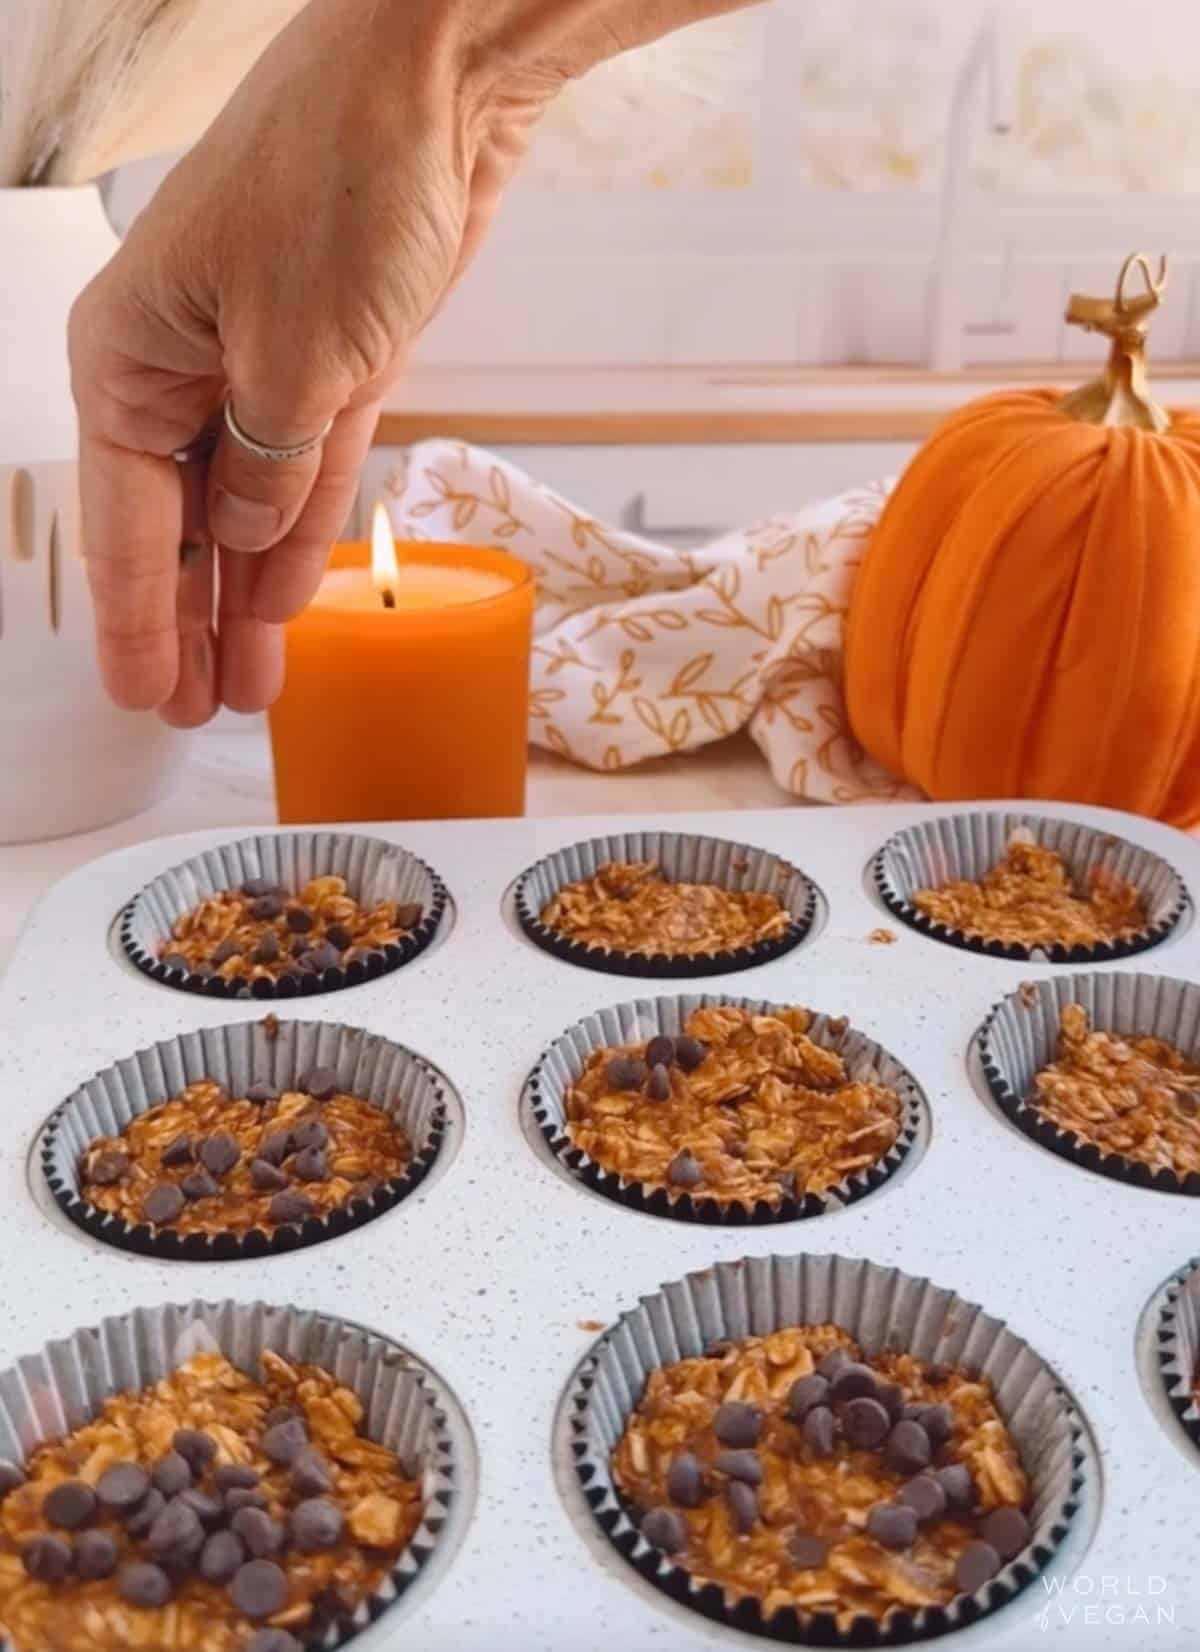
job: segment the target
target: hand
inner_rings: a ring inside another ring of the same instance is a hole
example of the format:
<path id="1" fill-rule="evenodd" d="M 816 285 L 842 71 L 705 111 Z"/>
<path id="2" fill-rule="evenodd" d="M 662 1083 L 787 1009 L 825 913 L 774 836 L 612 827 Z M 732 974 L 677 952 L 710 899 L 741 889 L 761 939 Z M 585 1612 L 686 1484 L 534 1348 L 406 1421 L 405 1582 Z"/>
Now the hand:
<path id="1" fill-rule="evenodd" d="M 221 702 L 241 712 L 269 705 L 282 685 L 282 624 L 310 601 L 349 510 L 383 397 L 402 370 L 407 350 L 471 258 L 526 147 L 530 127 L 567 78 L 613 52 L 745 0 L 490 0 L 481 20 L 475 0 L 312 0 L 256 65 L 206 136 L 170 174 L 114 259 L 80 297 L 71 317 L 70 348 L 80 427 L 80 472 L 85 545 L 104 681 L 118 705 L 158 709 L 167 721 L 186 727 L 206 721 Z M 216 423 L 228 395 L 242 429 L 268 447 L 296 446 L 333 421 L 323 446 L 296 461 L 263 462 L 221 428 L 209 462 L 178 464 L 170 457 Z"/>

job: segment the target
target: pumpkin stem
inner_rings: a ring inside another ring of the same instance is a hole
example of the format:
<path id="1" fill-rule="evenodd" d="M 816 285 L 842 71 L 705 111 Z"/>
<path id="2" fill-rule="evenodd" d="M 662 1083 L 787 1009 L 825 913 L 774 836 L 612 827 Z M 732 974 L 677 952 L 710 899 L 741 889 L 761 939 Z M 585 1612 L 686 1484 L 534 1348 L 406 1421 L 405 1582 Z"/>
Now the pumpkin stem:
<path id="1" fill-rule="evenodd" d="M 1171 416 L 1151 396 L 1146 373 L 1146 343 L 1151 317 L 1160 304 L 1167 284 L 1167 258 L 1161 256 L 1157 276 L 1152 275 L 1148 258 L 1137 252 L 1124 260 L 1112 299 L 1071 294 L 1066 311 L 1067 322 L 1108 337 L 1111 342 L 1110 356 L 1103 375 L 1064 397 L 1060 405 L 1068 415 L 1085 422 L 1115 426 L 1135 427 L 1158 432 L 1168 429 Z M 1136 268 L 1142 275 L 1146 290 L 1131 298 L 1124 289 L 1131 271 Z"/>

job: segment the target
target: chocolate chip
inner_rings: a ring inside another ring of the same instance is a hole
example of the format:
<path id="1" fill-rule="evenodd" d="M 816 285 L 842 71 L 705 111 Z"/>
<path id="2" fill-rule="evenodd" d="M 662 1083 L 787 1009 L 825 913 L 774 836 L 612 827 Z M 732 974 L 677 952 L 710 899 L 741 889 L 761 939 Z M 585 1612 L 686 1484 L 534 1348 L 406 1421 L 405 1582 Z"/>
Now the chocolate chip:
<path id="1" fill-rule="evenodd" d="M 824 1565 L 827 1558 L 830 1545 L 824 1538 L 801 1533 L 797 1533 L 789 1540 L 788 1553 L 795 1566 L 802 1570 L 816 1569 Z"/>
<path id="2" fill-rule="evenodd" d="M 130 1511 L 140 1504 L 151 1488 L 150 1476 L 133 1461 L 114 1464 L 100 1476 L 95 1489 L 98 1500 L 102 1505 L 119 1513 Z"/>
<path id="3" fill-rule="evenodd" d="M 292 1150 L 291 1132 L 285 1129 L 271 1131 L 263 1139 L 258 1149 L 257 1158 L 275 1166 L 281 1165 Z"/>
<path id="4" fill-rule="evenodd" d="M 211 963 L 218 967 L 240 955 L 241 947 L 234 938 L 230 937 L 222 941 L 213 951 L 211 955 Z"/>
<path id="5" fill-rule="evenodd" d="M 831 1394 L 834 1403 L 846 1402 L 859 1397 L 875 1398 L 877 1390 L 877 1379 L 870 1367 L 856 1362 L 848 1361 L 838 1369 L 832 1381 Z"/>
<path id="6" fill-rule="evenodd" d="M 260 876 L 247 879 L 241 887 L 241 893 L 252 899 L 257 899 L 280 892 L 278 885 L 269 879 Z"/>
<path id="7" fill-rule="evenodd" d="M 257 1105 L 262 1105 L 279 1099 L 279 1093 L 275 1086 L 264 1080 L 259 1079 L 254 1081 L 246 1088 L 246 1099 Z"/>
<path id="8" fill-rule="evenodd" d="M 690 1073 L 698 1068 L 707 1056 L 708 1050 L 706 1045 L 699 1040 L 688 1036 L 676 1039 L 674 1053 L 676 1062 L 685 1073 Z"/>
<path id="9" fill-rule="evenodd" d="M 681 1188 L 693 1188 L 703 1180 L 702 1167 L 692 1153 L 686 1147 L 673 1158 L 667 1168 L 667 1180 L 671 1185 Z"/>
<path id="10" fill-rule="evenodd" d="M 953 1412 L 947 1404 L 931 1404 L 921 1408 L 918 1420 L 928 1436 L 931 1447 L 935 1452 L 953 1436 Z"/>
<path id="11" fill-rule="evenodd" d="M 114 1185 L 126 1175 L 130 1167 L 130 1160 L 128 1154 L 116 1150 L 100 1153 L 92 1163 L 88 1172 L 89 1180 L 95 1185 L 103 1187 Z"/>
<path id="12" fill-rule="evenodd" d="M 903 1390 L 899 1384 L 885 1381 L 877 1381 L 875 1397 L 887 1410 L 893 1423 L 901 1419 L 904 1407 Z"/>
<path id="13" fill-rule="evenodd" d="M 224 1520 L 225 1510 L 223 1499 L 198 1488 L 191 1488 L 180 1494 L 177 1501 L 191 1509 L 206 1528 L 211 1528 L 220 1524 Z"/>
<path id="14" fill-rule="evenodd" d="M 252 1162 L 250 1168 L 250 1176 L 253 1189 L 262 1192 L 276 1192 L 288 1186 L 288 1176 L 278 1167 L 259 1157 Z"/>
<path id="15" fill-rule="evenodd" d="M 0 1498 L 24 1484 L 26 1477 L 23 1470 L 16 1464 L 9 1460 L 0 1459 Z"/>
<path id="16" fill-rule="evenodd" d="M 831 1382 L 843 1366 L 850 1362 L 850 1355 L 843 1348 L 835 1348 L 823 1357 L 816 1367 L 817 1372 Z"/>
<path id="17" fill-rule="evenodd" d="M 184 1134 L 175 1138 L 162 1152 L 160 1163 L 165 1168 L 175 1168 L 193 1162 L 193 1147 L 191 1135 Z"/>
<path id="18" fill-rule="evenodd" d="M 288 1583 L 285 1573 L 275 1562 L 265 1559 L 255 1559 L 241 1566 L 232 1580 L 229 1591 L 233 1604 L 244 1616 L 255 1619 L 273 1616 L 286 1605 L 288 1598 Z"/>
<path id="19" fill-rule="evenodd" d="M 210 1435 L 202 1431 L 184 1428 L 175 1431 L 172 1440 L 173 1449 L 182 1456 L 192 1469 L 194 1474 L 200 1474 L 217 1455 L 217 1445 Z"/>
<path id="20" fill-rule="evenodd" d="M 297 1153 L 310 1148 L 322 1149 L 328 1146 L 330 1139 L 329 1131 L 323 1122 L 318 1119 L 310 1119 L 301 1123 L 291 1131 L 291 1150 Z"/>
<path id="21" fill-rule="evenodd" d="M 253 918 L 261 920 L 273 920 L 282 914 L 284 907 L 283 901 L 277 893 L 262 895 L 250 903 L 250 913 Z"/>
<path id="22" fill-rule="evenodd" d="M 727 1450 L 718 1454 L 714 1461 L 714 1468 L 732 1478 L 757 1486 L 762 1483 L 763 1475 L 762 1464 L 756 1452 L 748 1450 Z"/>
<path id="23" fill-rule="evenodd" d="M 914 1510 L 919 1520 L 923 1522 L 940 1517 L 946 1511 L 947 1499 L 943 1485 L 931 1474 L 921 1474 L 907 1483 L 898 1494 L 898 1500 Z"/>
<path id="24" fill-rule="evenodd" d="M 325 1459 L 316 1450 L 306 1449 L 297 1454 L 291 1465 L 291 1482 L 293 1491 L 302 1499 L 320 1496 L 332 1490 L 334 1483 L 333 1471 Z"/>
<path id="25" fill-rule="evenodd" d="M 607 1083 L 613 1091 L 624 1093 L 636 1091 L 641 1088 L 647 1077 L 647 1068 L 645 1063 L 639 1059 L 625 1056 L 618 1056 L 608 1062 L 605 1073 Z"/>
<path id="26" fill-rule="evenodd" d="M 260 964 L 265 964 L 277 961 L 280 955 L 280 947 L 278 938 L 273 931 L 266 931 L 259 940 L 250 954 L 251 961 Z"/>
<path id="27" fill-rule="evenodd" d="M 204 1529 L 196 1512 L 179 1497 L 169 1501 L 155 1519 L 147 1536 L 147 1546 L 151 1553 L 159 1558 L 167 1556 L 189 1558 L 197 1554 L 204 1543 Z"/>
<path id="28" fill-rule="evenodd" d="M 918 1518 L 915 1510 L 905 1504 L 892 1504 L 882 1503 L 874 1506 L 869 1512 L 866 1527 L 867 1534 L 884 1547 L 895 1551 L 910 1548 L 916 1538 L 918 1527 Z"/>
<path id="29" fill-rule="evenodd" d="M 257 1507 L 244 1507 L 236 1513 L 230 1523 L 230 1528 L 244 1543 L 248 1552 L 257 1559 L 277 1555 L 283 1548 L 285 1534 L 282 1525 L 271 1517 L 269 1513 Z"/>
<path id="30" fill-rule="evenodd" d="M 704 1495 L 704 1476 L 702 1467 L 696 1456 L 690 1452 L 682 1452 L 672 1460 L 666 1479 L 667 1494 L 674 1504 L 684 1507 L 694 1507 L 699 1505 Z"/>
<path id="31" fill-rule="evenodd" d="M 119 1561 L 119 1545 L 111 1533 L 99 1529 L 78 1534 L 73 1543 L 74 1570 L 81 1579 L 90 1581 L 108 1578 L 115 1572 Z"/>
<path id="32" fill-rule="evenodd" d="M 268 1499 L 260 1489 L 251 1487 L 233 1487 L 223 1493 L 224 1506 L 226 1514 L 231 1517 L 246 1508 L 259 1509 L 269 1509 Z"/>
<path id="33" fill-rule="evenodd" d="M 170 1183 L 162 1183 L 152 1187 L 142 1204 L 142 1213 L 148 1223 L 157 1226 L 168 1225 L 177 1219 L 185 1206 L 185 1198 L 179 1187 Z"/>
<path id="34" fill-rule="evenodd" d="M 817 1406 L 828 1405 L 829 1383 L 825 1377 L 814 1371 L 794 1382 L 789 1392 L 787 1406 L 788 1415 L 793 1421 L 801 1422 L 810 1410 Z"/>
<path id="35" fill-rule="evenodd" d="M 821 1457 L 830 1455 L 834 1449 L 835 1435 L 835 1421 L 833 1412 L 828 1406 L 818 1405 L 808 1411 L 803 1420 L 802 1431 L 804 1442 L 814 1454 Z"/>
<path id="36" fill-rule="evenodd" d="M 301 956 L 301 962 L 315 972 L 322 973 L 339 967 L 341 961 L 339 953 L 325 941 L 305 951 Z"/>
<path id="37" fill-rule="evenodd" d="M 671 1081 L 669 1071 L 665 1065 L 659 1064 L 654 1066 L 646 1083 L 645 1094 L 649 1099 L 660 1102 L 670 1099 L 672 1092 Z"/>
<path id="38" fill-rule="evenodd" d="M 302 906 L 288 907 L 285 917 L 287 928 L 294 934 L 301 935 L 306 934 L 312 929 L 314 922 L 313 914 Z"/>
<path id="39" fill-rule="evenodd" d="M 154 1467 L 152 1476 L 155 1487 L 166 1497 L 173 1497 L 186 1490 L 191 1486 L 193 1477 L 191 1468 L 186 1460 L 179 1452 L 171 1450 Z"/>
<path id="40" fill-rule="evenodd" d="M 326 941 L 339 952 L 343 952 L 353 944 L 353 934 L 344 924 L 336 923 L 327 927 L 325 935 Z"/>
<path id="41" fill-rule="evenodd" d="M 262 1439 L 262 1450 L 273 1463 L 289 1466 L 309 1444 L 307 1430 L 303 1421 L 297 1416 L 293 1416 L 268 1428 Z"/>
<path id="42" fill-rule="evenodd" d="M 338 1074 L 332 1069 L 323 1067 L 313 1068 L 300 1082 L 301 1089 L 318 1101 L 326 1101 L 338 1092 L 339 1086 Z"/>
<path id="43" fill-rule="evenodd" d="M 307 1182 L 323 1182 L 329 1179 L 330 1171 L 325 1151 L 317 1148 L 309 1148 L 297 1154 L 293 1161 L 293 1172 L 299 1180 Z"/>
<path id="44" fill-rule="evenodd" d="M 90 1523 L 95 1518 L 98 1508 L 98 1499 L 92 1487 L 79 1480 L 68 1480 L 58 1484 L 47 1494 L 42 1503 L 42 1513 L 50 1524 L 66 1530 L 76 1530 Z"/>
<path id="45" fill-rule="evenodd" d="M 133 1562 L 122 1567 L 117 1579 L 117 1590 L 122 1599 L 134 1606 L 145 1608 L 156 1608 L 165 1605 L 171 1597 L 172 1585 L 167 1573 L 160 1566 L 147 1562 Z"/>
<path id="46" fill-rule="evenodd" d="M 287 1405 L 277 1405 L 268 1411 L 263 1420 L 264 1429 L 271 1429 L 281 1424 L 295 1420 L 299 1421 L 306 1426 L 304 1413 L 295 1407 Z"/>
<path id="47" fill-rule="evenodd" d="M 956 1587 L 963 1593 L 973 1594 L 994 1578 L 1001 1568 L 1002 1563 L 1000 1555 L 989 1543 L 978 1540 L 969 1543 L 958 1558 L 954 1575 Z"/>
<path id="48" fill-rule="evenodd" d="M 258 1486 L 261 1478 L 257 1470 L 247 1465 L 231 1463 L 219 1465 L 214 1472 L 213 1480 L 217 1489 L 223 1492 L 238 1488 L 253 1488 Z"/>
<path id="49" fill-rule="evenodd" d="M 200 1553 L 197 1569 L 201 1577 L 210 1583 L 225 1584 L 231 1579 L 245 1561 L 246 1551 L 241 1539 L 232 1531 L 217 1531 L 207 1537 Z"/>
<path id="50" fill-rule="evenodd" d="M 245 1652 L 304 1652 L 301 1643 L 287 1631 L 279 1628 L 264 1628 L 257 1631 L 246 1645 Z"/>
<path id="51" fill-rule="evenodd" d="M 973 1477 L 968 1467 L 961 1463 L 954 1463 L 936 1471 L 936 1477 L 946 1496 L 948 1507 L 956 1513 L 968 1512 L 974 1508 L 977 1500 L 977 1491 Z"/>
<path id="52" fill-rule="evenodd" d="M 641 1534 L 652 1546 L 671 1554 L 678 1553 L 686 1547 L 688 1536 L 688 1528 L 681 1516 L 672 1509 L 661 1507 L 649 1511 L 641 1522 Z"/>
<path id="53" fill-rule="evenodd" d="M 1025 1515 L 1019 1508 L 1012 1506 L 1001 1506 L 990 1512 L 981 1523 L 980 1536 L 987 1543 L 1006 1561 L 1013 1560 L 1030 1541 L 1030 1525 Z"/>
<path id="54" fill-rule="evenodd" d="M 293 1546 L 302 1553 L 315 1553 L 328 1550 L 336 1546 L 341 1537 L 344 1525 L 344 1518 L 338 1505 L 327 1498 L 315 1497 L 301 1502 L 292 1512 L 289 1523 L 289 1531 Z"/>
<path id="55" fill-rule="evenodd" d="M 130 1535 L 139 1538 L 144 1537 L 149 1531 L 154 1520 L 165 1506 L 167 1498 L 157 1489 L 152 1489 L 147 1495 L 142 1504 L 128 1515 L 125 1522 L 126 1528 Z"/>
<path id="56" fill-rule="evenodd" d="M 396 927 L 402 930 L 412 931 L 421 921 L 423 914 L 423 907 L 419 902 L 401 904 L 398 908 L 396 914 Z"/>
<path id="57" fill-rule="evenodd" d="M 920 1424 L 910 1420 L 902 1420 L 895 1424 L 887 1438 L 886 1459 L 889 1465 L 903 1474 L 915 1475 L 930 1464 L 932 1454 L 928 1436 Z"/>
<path id="58" fill-rule="evenodd" d="M 187 1200 L 194 1201 L 215 1196 L 220 1192 L 219 1185 L 207 1169 L 201 1168 L 184 1177 L 179 1184 L 181 1190 Z"/>
<path id="59" fill-rule="evenodd" d="M 203 1141 L 199 1149 L 199 1158 L 204 1166 L 213 1176 L 220 1177 L 225 1175 L 237 1165 L 242 1154 L 236 1138 L 226 1132 L 220 1132 L 209 1137 Z"/>
<path id="60" fill-rule="evenodd" d="M 887 1438 L 892 1425 L 887 1409 L 874 1398 L 862 1397 L 851 1400 L 847 1405 L 842 1419 L 845 1436 L 850 1445 L 862 1449 L 873 1449 L 881 1444 Z"/>
<path id="61" fill-rule="evenodd" d="M 304 1194 L 289 1188 L 274 1195 L 268 1208 L 268 1213 L 271 1220 L 278 1225 L 290 1225 L 300 1223 L 308 1219 L 314 1214 L 315 1208 L 312 1201 Z"/>
<path id="62" fill-rule="evenodd" d="M 740 1533 L 744 1535 L 751 1531 L 757 1522 L 759 1510 L 757 1493 L 752 1486 L 740 1481 L 733 1481 L 726 1489 L 726 1498 L 735 1528 Z"/>
<path id="63" fill-rule="evenodd" d="M 717 1440 L 723 1445 L 735 1448 L 751 1447 L 757 1444 L 763 1429 L 763 1414 L 760 1408 L 752 1404 L 738 1401 L 726 1401 L 718 1407 L 713 1420 L 713 1427 Z"/>
<path id="64" fill-rule="evenodd" d="M 74 1558 L 71 1546 L 64 1540 L 51 1535 L 34 1537 L 24 1545 L 21 1552 L 23 1566 L 29 1576 L 40 1582 L 53 1583 L 62 1581 L 70 1573 Z"/>
<path id="65" fill-rule="evenodd" d="M 647 1043 L 644 1057 L 647 1067 L 653 1069 L 657 1066 L 669 1067 L 675 1059 L 676 1047 L 674 1038 L 659 1034 Z"/>

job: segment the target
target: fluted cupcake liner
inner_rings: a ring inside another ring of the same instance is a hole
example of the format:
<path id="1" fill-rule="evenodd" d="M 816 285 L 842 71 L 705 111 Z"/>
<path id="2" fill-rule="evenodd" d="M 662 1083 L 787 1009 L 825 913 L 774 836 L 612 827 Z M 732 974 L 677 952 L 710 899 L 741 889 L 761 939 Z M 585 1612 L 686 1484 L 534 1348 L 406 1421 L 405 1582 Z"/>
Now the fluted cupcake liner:
<path id="1" fill-rule="evenodd" d="M 1034 1141 L 1070 1162 L 1122 1182 L 1169 1193 L 1200 1196 L 1200 1174 L 1178 1175 L 1117 1153 L 1108 1153 L 1048 1119 L 1032 1102 L 1035 1075 L 1056 1059 L 1062 1009 L 1078 1003 L 1087 1013 L 1093 1029 L 1124 1037 L 1145 1036 L 1160 1038 L 1186 1053 L 1200 1051 L 1200 986 L 1175 979 L 1128 972 L 1107 972 L 1059 977 L 1026 983 L 994 1007 L 979 1032 L 978 1043 L 983 1071 L 994 1099 L 1011 1121 Z"/>
<path id="2" fill-rule="evenodd" d="M 1189 904 L 1189 894 L 1178 872 L 1159 855 L 1095 827 L 1035 814 L 983 812 L 923 820 L 896 833 L 876 854 L 870 866 L 875 887 L 889 910 L 907 926 L 937 941 L 986 956 L 1057 963 L 1089 963 L 1127 958 L 1156 946 L 1174 929 Z M 1101 868 L 1134 885 L 1147 903 L 1148 921 L 1143 931 L 1093 946 L 1031 946 L 988 939 L 936 923 L 911 903 L 915 892 L 940 888 L 956 880 L 979 881 L 1004 857 L 1015 832 L 1028 830 L 1039 845 L 1060 853 L 1080 889 L 1094 869 Z"/>
<path id="3" fill-rule="evenodd" d="M 1200 1447 L 1200 1406 L 1197 1402 L 1195 1386 L 1200 1364 L 1200 1259 L 1193 1259 L 1172 1281 L 1161 1310 L 1158 1331 L 1158 1360 L 1160 1374 L 1169 1403 L 1193 1442 Z"/>
<path id="4" fill-rule="evenodd" d="M 422 953 L 434 941 L 448 904 L 448 891 L 439 876 L 413 853 L 381 839 L 333 830 L 258 835 L 203 852 L 159 875 L 130 901 L 119 917 L 120 941 L 137 969 L 167 986 L 214 997 L 274 1000 L 325 993 L 369 981 L 396 970 Z M 219 892 L 241 888 L 248 880 L 261 878 L 297 894 L 313 877 L 342 876 L 352 896 L 365 907 L 386 899 L 421 905 L 423 917 L 413 931 L 387 947 L 374 949 L 352 962 L 308 976 L 257 980 L 253 984 L 167 966 L 158 954 L 171 941 L 174 922 Z"/>
<path id="5" fill-rule="evenodd" d="M 928 1106 L 917 1080 L 888 1051 L 862 1033 L 825 1014 L 816 1015 L 807 1035 L 815 1042 L 840 1054 L 852 1079 L 873 1078 L 897 1090 L 903 1104 L 900 1132 L 892 1147 L 872 1165 L 849 1176 L 828 1191 L 782 1199 L 780 1203 L 729 1201 L 648 1187 L 605 1168 L 573 1144 L 567 1132 L 567 1098 L 594 1050 L 643 1042 L 656 1035 L 678 1036 L 697 1009 L 727 1006 L 770 1016 L 782 1007 L 771 1002 L 707 994 L 635 1000 L 594 1013 L 567 1030 L 547 1049 L 527 1081 L 523 1100 L 557 1159 L 579 1180 L 594 1191 L 633 1210 L 684 1221 L 726 1226 L 765 1225 L 817 1216 L 845 1207 L 879 1188 L 901 1165 L 927 1123 Z"/>
<path id="6" fill-rule="evenodd" d="M 729 1626 L 784 1642 L 836 1646 L 897 1645 L 962 1628 L 1009 1602 L 1046 1566 L 1066 1535 L 1081 1498 L 1085 1477 L 1081 1427 L 1071 1399 L 1042 1357 L 998 1319 L 930 1281 L 862 1260 L 833 1256 L 773 1256 L 721 1262 L 665 1287 L 619 1318 L 577 1369 L 568 1396 L 576 1469 L 587 1503 L 615 1548 L 652 1584 L 682 1604 Z M 791 1325 L 834 1323 L 852 1336 L 868 1355 L 903 1350 L 928 1363 L 968 1367 L 991 1381 L 999 1410 L 1019 1450 L 1032 1490 L 1030 1543 L 991 1582 L 943 1607 L 893 1610 L 882 1622 L 862 1613 L 840 1629 L 834 1613 L 804 1613 L 788 1606 L 766 1619 L 757 1598 L 699 1580 L 643 1538 L 612 1478 L 610 1460 L 652 1370 L 703 1353 L 719 1342 L 766 1335 Z"/>
<path id="7" fill-rule="evenodd" d="M 816 910 L 816 888 L 803 873 L 772 851 L 730 841 L 675 832 L 646 831 L 623 833 L 579 843 L 544 857 L 520 876 L 514 891 L 517 916 L 524 932 L 539 948 L 570 963 L 610 974 L 655 979 L 693 979 L 750 969 L 786 954 L 802 942 L 811 928 Z M 713 885 L 729 891 L 772 893 L 791 916 L 784 934 L 746 947 L 685 956 L 628 952 L 582 943 L 542 923 L 541 913 L 566 884 L 592 878 L 606 862 L 656 862 L 669 881 Z"/>
<path id="8" fill-rule="evenodd" d="M 319 1366 L 356 1394 L 364 1407 L 364 1434 L 399 1456 L 407 1473 L 422 1481 L 423 1511 L 420 1525 L 383 1586 L 347 1616 L 305 1643 L 328 1652 L 347 1643 L 395 1604 L 432 1556 L 457 1491 L 462 1446 L 438 1399 L 435 1382 L 420 1361 L 388 1339 L 335 1318 L 297 1308 L 251 1303 L 193 1303 L 138 1309 L 53 1342 L 0 1373 L 0 1455 L 21 1464 L 39 1445 L 58 1439 L 92 1421 L 109 1398 L 151 1387 L 199 1351 L 214 1350 L 251 1376 L 259 1377 L 261 1356 L 268 1350 L 292 1362 Z M 17 1651 L 0 1637 L 0 1652 Z"/>
<path id="9" fill-rule="evenodd" d="M 42 1133 L 42 1167 L 55 1201 L 73 1223 L 101 1242 L 143 1255 L 186 1261 L 236 1260 L 281 1253 L 324 1241 L 371 1222 L 410 1195 L 433 1167 L 444 1135 L 447 1103 L 441 1076 L 413 1052 L 360 1029 L 334 1023 L 279 1021 L 269 1017 L 266 1021 L 200 1029 L 142 1050 L 88 1079 L 55 1111 Z M 249 1085 L 262 1079 L 280 1089 L 297 1089 L 302 1075 L 318 1066 L 336 1071 L 342 1092 L 376 1104 L 406 1131 L 413 1154 L 403 1174 L 378 1184 L 371 1192 L 331 1212 L 269 1232 L 184 1234 L 142 1223 L 135 1226 L 89 1202 L 80 1189 L 80 1158 L 95 1138 L 117 1136 L 138 1116 L 202 1079 L 216 1080 L 233 1096 L 245 1096 Z"/>

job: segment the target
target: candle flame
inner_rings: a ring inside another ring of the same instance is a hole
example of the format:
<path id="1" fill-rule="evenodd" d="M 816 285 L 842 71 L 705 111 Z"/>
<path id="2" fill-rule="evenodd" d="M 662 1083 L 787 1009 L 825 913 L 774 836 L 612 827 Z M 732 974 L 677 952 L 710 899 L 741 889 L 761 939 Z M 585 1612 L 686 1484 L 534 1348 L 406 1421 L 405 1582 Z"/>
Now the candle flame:
<path id="1" fill-rule="evenodd" d="M 398 563 L 394 538 L 387 510 L 383 503 L 377 503 L 373 515 L 371 542 L 371 572 L 373 585 L 380 592 L 385 606 L 395 606 L 394 588 L 398 575 Z"/>

